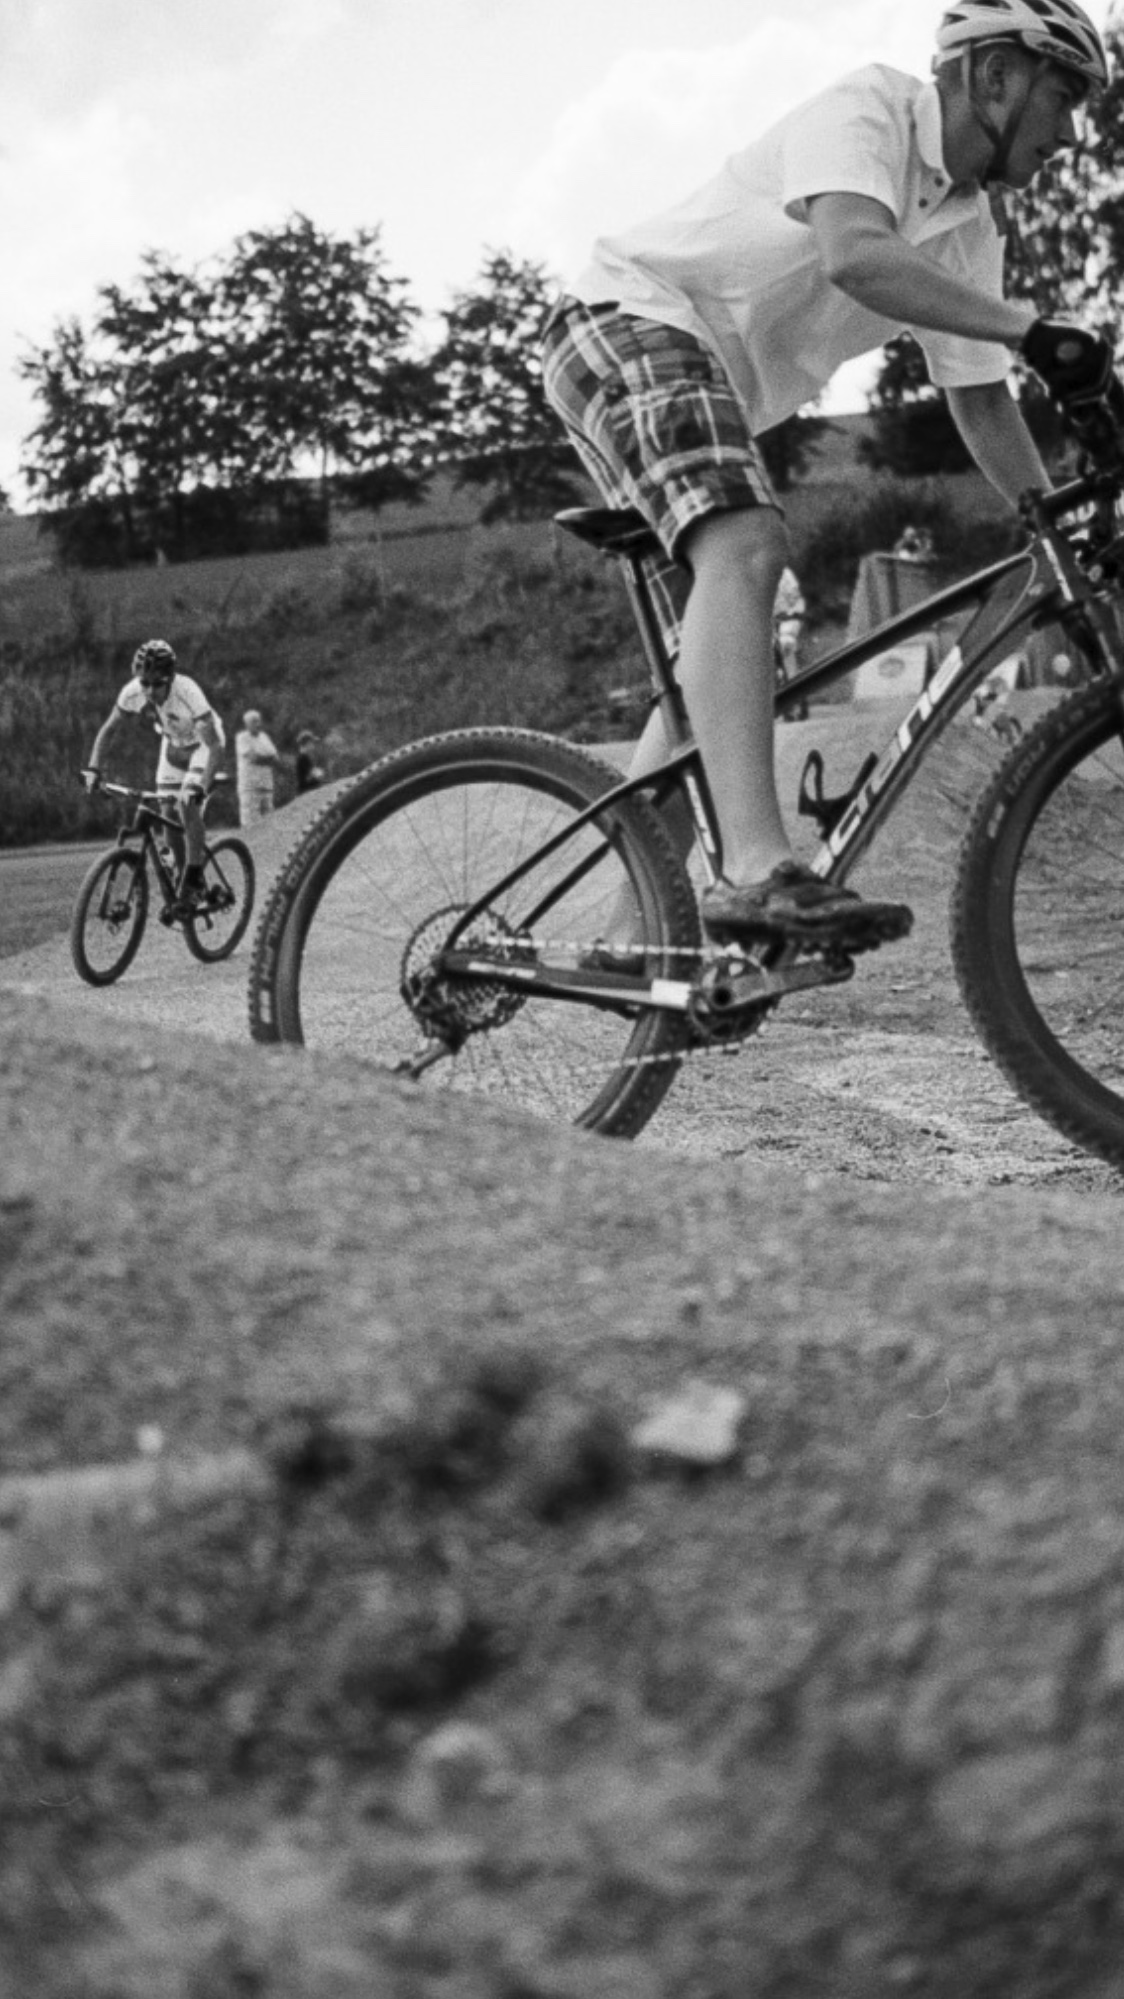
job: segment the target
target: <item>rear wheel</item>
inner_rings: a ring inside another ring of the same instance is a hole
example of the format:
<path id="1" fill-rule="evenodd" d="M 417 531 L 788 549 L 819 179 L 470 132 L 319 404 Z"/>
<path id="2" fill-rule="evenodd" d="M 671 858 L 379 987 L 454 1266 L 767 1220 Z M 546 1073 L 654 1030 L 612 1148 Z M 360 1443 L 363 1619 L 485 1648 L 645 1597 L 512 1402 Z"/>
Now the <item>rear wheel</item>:
<path id="1" fill-rule="evenodd" d="M 119 978 L 134 960 L 143 936 L 149 907 L 149 887 L 144 855 L 130 849 L 117 848 L 100 857 L 89 870 L 80 888 L 70 926 L 69 939 L 73 961 L 80 976 L 90 985 L 105 986 Z"/>
<path id="2" fill-rule="evenodd" d="M 647 1121 L 669 1087 L 690 1032 L 685 1015 L 645 1007 L 640 984 L 611 1010 L 442 972 L 442 951 L 453 938 L 483 961 L 573 971 L 627 911 L 631 938 L 643 945 L 647 974 L 689 980 L 700 943 L 695 901 L 687 876 L 652 809 L 634 798 L 610 808 L 505 889 L 506 876 L 620 781 L 612 768 L 556 739 L 513 731 L 473 731 L 428 740 L 395 754 L 365 774 L 313 823 L 276 882 L 259 927 L 250 979 L 251 1028 L 256 1038 L 356 1054 L 423 1080 L 615 1135 L 631 1135 Z M 488 903 L 458 935 L 458 925 L 482 896 Z"/>
<path id="3" fill-rule="evenodd" d="M 255 867 L 250 849 L 238 837 L 219 838 L 208 845 L 204 863 L 204 892 L 198 906 L 184 921 L 185 942 L 195 957 L 206 963 L 217 962 L 232 954 L 246 932 L 253 911 L 255 891 Z"/>
<path id="4" fill-rule="evenodd" d="M 1053 709 L 1007 758 L 978 804 L 965 837 L 952 909 L 952 948 L 964 998 L 984 1041 L 1020 1095 L 1071 1140 L 1124 1167 L 1124 722 L 1117 686 L 1086 689 Z"/>

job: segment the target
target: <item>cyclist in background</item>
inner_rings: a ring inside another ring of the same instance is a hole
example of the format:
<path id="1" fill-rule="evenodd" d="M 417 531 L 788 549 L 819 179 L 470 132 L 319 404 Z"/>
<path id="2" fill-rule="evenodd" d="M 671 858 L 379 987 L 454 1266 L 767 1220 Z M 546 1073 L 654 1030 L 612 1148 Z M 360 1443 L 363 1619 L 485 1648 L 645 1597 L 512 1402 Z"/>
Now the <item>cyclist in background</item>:
<path id="1" fill-rule="evenodd" d="M 128 716 L 149 716 L 161 740 L 155 787 L 163 802 L 177 804 L 184 831 L 185 862 L 178 888 L 179 904 L 190 907 L 203 892 L 204 827 L 202 805 L 218 771 L 225 739 L 222 723 L 195 679 L 176 671 L 176 654 L 167 642 L 155 638 L 139 646 L 132 663 L 132 675 L 97 734 L 83 773 L 88 789 L 95 789 L 110 741 Z"/>
<path id="2" fill-rule="evenodd" d="M 1007 383 L 1019 352 L 1058 397 L 1095 397 L 1111 379 L 1111 352 L 1094 334 L 1040 319 L 1033 304 L 1004 298 L 1002 187 L 1025 189 L 1055 152 L 1075 143 L 1077 114 L 1090 91 L 1108 81 L 1101 37 L 1076 0 L 961 0 L 940 19 L 932 82 L 878 64 L 856 71 L 797 108 L 728 161 L 712 181 L 672 211 L 595 245 L 592 260 L 554 306 L 543 335 L 544 388 L 606 503 L 640 509 L 660 539 L 666 560 L 649 564 L 650 580 L 719 817 L 725 877 L 703 893 L 700 915 L 711 937 L 736 939 L 767 929 L 788 938 L 876 944 L 906 934 L 911 912 L 893 904 L 871 904 L 795 862 L 779 806 L 774 775 L 772 608 L 788 552 L 782 512 L 755 439 L 809 402 L 843 364 L 907 330 L 916 335 L 974 460 L 1013 507 L 1027 489 L 1052 483 Z M 662 714 L 653 711 L 630 771 L 651 771 L 668 754 Z M 627 951 L 623 905 L 610 945 Z"/>
<path id="3" fill-rule="evenodd" d="M 800 669 L 800 652 L 806 617 L 806 603 L 798 580 L 792 569 L 786 566 L 783 572 L 774 606 L 773 620 L 775 656 L 778 668 L 778 679 L 782 684 L 793 678 Z M 789 720 L 806 719 L 808 714 L 808 702 L 804 700 L 786 710 L 785 718 Z"/>

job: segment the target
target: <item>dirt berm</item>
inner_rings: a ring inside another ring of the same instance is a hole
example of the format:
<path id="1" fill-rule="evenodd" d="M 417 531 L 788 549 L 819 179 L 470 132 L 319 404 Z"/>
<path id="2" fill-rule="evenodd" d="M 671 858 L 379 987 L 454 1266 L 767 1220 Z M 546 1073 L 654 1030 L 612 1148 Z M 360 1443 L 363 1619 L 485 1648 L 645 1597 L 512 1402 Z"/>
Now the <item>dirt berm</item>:
<path id="1" fill-rule="evenodd" d="M 150 939 L 122 987 L 99 996 L 70 983 L 62 945 L 0 964 L 0 1464 L 0 1990 L 55 1999 L 372 1999 L 878 1999 L 888 1994 L 1118 1997 L 1124 1989 L 1124 1386 L 1120 1183 L 1021 1111 L 970 1041 L 945 965 L 939 915 L 950 863 L 944 803 L 984 752 L 965 737 L 904 823 L 891 868 L 868 878 L 916 899 L 917 945 L 773 1029 L 756 1050 L 691 1071 L 641 1145 L 613 1144 L 401 1085 L 358 1065 L 254 1049 L 242 1036 L 244 957 L 218 971 L 179 962 L 174 940 Z M 742 1397 L 736 1448 L 711 1470 L 642 1449 L 636 1425 L 695 1380 Z M 86 1485 L 51 1475 L 101 1466 L 97 1518 Z"/>

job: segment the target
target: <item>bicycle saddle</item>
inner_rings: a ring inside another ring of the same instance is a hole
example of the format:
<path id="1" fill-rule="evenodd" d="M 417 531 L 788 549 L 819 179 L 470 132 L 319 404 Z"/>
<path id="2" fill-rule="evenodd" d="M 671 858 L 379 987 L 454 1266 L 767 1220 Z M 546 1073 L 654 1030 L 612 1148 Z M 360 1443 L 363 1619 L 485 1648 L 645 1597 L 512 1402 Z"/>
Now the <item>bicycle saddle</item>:
<path id="1" fill-rule="evenodd" d="M 637 509 L 575 508 L 557 513 L 554 518 L 556 524 L 600 551 L 610 555 L 634 557 L 662 553 L 662 547 L 655 533 L 643 515 Z"/>

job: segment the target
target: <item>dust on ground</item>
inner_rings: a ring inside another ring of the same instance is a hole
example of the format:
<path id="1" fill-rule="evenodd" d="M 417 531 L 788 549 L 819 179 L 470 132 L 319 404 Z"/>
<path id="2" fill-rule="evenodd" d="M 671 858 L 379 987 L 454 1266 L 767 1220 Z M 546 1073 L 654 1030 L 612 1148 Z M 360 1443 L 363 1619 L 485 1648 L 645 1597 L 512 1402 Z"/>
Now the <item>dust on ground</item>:
<path id="1" fill-rule="evenodd" d="M 1119 1182 L 1015 1106 L 968 1036 L 943 955 L 941 921 L 958 775 L 947 768 L 877 882 L 914 897 L 918 938 L 844 989 L 802 1004 L 738 1057 L 691 1064 L 640 1144 L 610 1143 L 396 1083 L 356 1064 L 251 1048 L 240 1023 L 245 960 L 203 969 L 162 937 L 105 996 L 70 985 L 53 946 L 1 966 L 0 1460 L 8 1477 L 86 1464 L 234 1460 L 257 1471 L 111 1532 L 76 1563 L 19 1573 L 15 1526 L 0 1546 L 0 1758 L 3 1762 L 1 1971 L 20 1994 L 308 1999 L 386 1992 L 393 1999 L 840 1995 L 1114 1994 L 1124 1938 L 1118 1883 L 1124 1832 L 1124 1550 Z M 740 1392 L 747 1406 L 737 1459 L 709 1474 L 645 1464 L 630 1445 L 636 1422 L 693 1378 Z"/>

